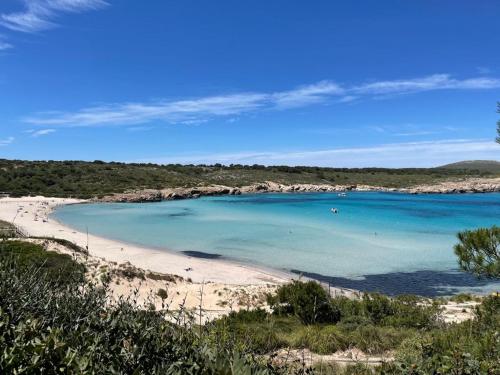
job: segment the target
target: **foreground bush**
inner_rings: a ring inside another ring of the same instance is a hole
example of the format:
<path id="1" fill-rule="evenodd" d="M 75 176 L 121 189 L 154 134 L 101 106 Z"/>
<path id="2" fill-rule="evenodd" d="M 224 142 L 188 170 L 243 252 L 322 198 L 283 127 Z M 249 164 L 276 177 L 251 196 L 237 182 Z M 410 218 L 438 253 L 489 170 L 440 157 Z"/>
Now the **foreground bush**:
<path id="1" fill-rule="evenodd" d="M 84 282 L 85 266 L 74 261 L 70 255 L 53 252 L 48 252 L 41 246 L 36 244 L 23 241 L 0 241 L 0 259 L 3 263 L 3 267 L 10 267 L 13 273 L 33 271 L 40 274 L 48 281 L 65 285 L 76 282 Z"/>
<path id="2" fill-rule="evenodd" d="M 500 298 L 497 294 L 485 298 L 482 304 L 477 308 L 474 320 L 451 325 L 445 329 L 438 329 L 419 334 L 405 341 L 398 351 L 395 365 L 398 370 L 394 373 L 425 374 L 433 373 L 444 374 L 500 374 L 500 311 Z"/>
<path id="3" fill-rule="evenodd" d="M 40 258 L 52 259 L 53 253 L 45 253 L 41 246 L 17 242 L 2 242 L 0 246 L 0 254 L 15 253 L 22 255 L 16 259 L 0 256 L 0 349 L 0 374 L 23 373 L 57 374 L 66 373 L 160 374 L 218 374 L 231 373 L 232 369 L 248 373 L 264 374 L 269 371 L 232 351 L 215 351 L 205 345 L 197 330 L 169 323 L 164 312 L 150 311 L 140 308 L 132 300 L 120 300 L 117 304 L 110 306 L 104 289 L 84 283 L 80 278 L 67 278 L 72 281 L 62 285 L 56 271 L 72 275 L 80 268 L 69 258 L 61 262 L 51 263 L 50 272 L 37 264 Z M 28 260 L 35 261 L 30 266 Z"/>
<path id="4" fill-rule="evenodd" d="M 430 303 L 416 296 L 404 295 L 392 298 L 376 293 L 368 293 L 363 295 L 362 299 L 352 299 L 345 297 L 330 297 L 320 284 L 313 281 L 304 282 L 294 281 L 289 284 L 280 287 L 275 296 L 268 296 L 268 302 L 276 315 L 285 316 L 297 316 L 304 324 L 325 323 L 344 323 L 356 326 L 360 324 L 369 324 L 399 327 L 430 329 L 439 325 L 439 316 L 440 310 L 437 304 Z"/>
<path id="5" fill-rule="evenodd" d="M 71 257 L 45 252 L 41 246 L 15 241 L 0 242 L 0 374 L 240 374 L 495 374 L 500 373 L 498 361 L 500 354 L 500 299 L 498 295 L 485 298 L 473 321 L 444 326 L 436 318 L 437 307 L 431 304 L 423 305 L 418 297 L 404 296 L 392 299 L 379 295 L 369 295 L 360 300 L 332 299 L 312 284 L 302 285 L 297 282 L 286 287 L 279 297 L 274 315 L 262 310 L 234 312 L 201 328 L 185 322 L 183 312 L 154 311 L 124 298 L 110 306 L 105 288 L 85 283 L 83 276 L 84 271 Z M 326 354 L 355 347 L 373 355 L 392 350 L 396 352 L 396 361 L 377 368 L 357 364 L 346 368 L 328 364 L 319 364 L 310 369 L 302 363 L 288 363 L 278 366 L 270 361 L 270 353 L 284 347 L 307 348 L 317 353 Z M 320 308 L 311 309 L 306 303 L 306 292 Z"/>
<path id="6" fill-rule="evenodd" d="M 341 297 L 323 299 L 324 295 L 319 288 L 314 288 L 308 283 L 295 283 L 280 288 L 276 297 L 273 314 L 240 312 L 232 314 L 224 320 L 225 327 L 229 327 L 231 340 L 236 343 L 255 340 L 263 334 L 275 338 L 272 345 L 263 347 L 268 351 L 287 347 L 308 349 L 319 354 L 329 354 L 341 350 L 356 348 L 372 355 L 379 355 L 391 351 L 396 353 L 396 361 L 386 364 L 376 369 L 357 368 L 345 369 L 346 373 L 422 374 L 500 374 L 499 360 L 500 356 L 500 297 L 496 295 L 485 297 L 475 313 L 475 319 L 458 324 L 445 325 L 439 318 L 440 306 L 415 296 L 402 296 L 391 298 L 377 294 L 368 294 L 358 300 Z M 306 318 L 312 310 L 301 303 L 308 298 L 321 301 L 338 314 L 329 323 L 326 319 L 321 323 L 312 324 Z M 322 366 L 316 368 L 323 372 L 340 370 L 334 366 Z"/>
<path id="7" fill-rule="evenodd" d="M 339 312 L 330 302 L 330 297 L 326 291 L 317 283 L 312 281 L 306 282 L 294 281 L 291 283 L 280 287 L 275 296 L 269 296 L 267 301 L 276 314 L 293 315 L 297 316 L 304 324 L 308 324 L 326 322 L 335 322 L 339 320 L 340 316 Z"/>

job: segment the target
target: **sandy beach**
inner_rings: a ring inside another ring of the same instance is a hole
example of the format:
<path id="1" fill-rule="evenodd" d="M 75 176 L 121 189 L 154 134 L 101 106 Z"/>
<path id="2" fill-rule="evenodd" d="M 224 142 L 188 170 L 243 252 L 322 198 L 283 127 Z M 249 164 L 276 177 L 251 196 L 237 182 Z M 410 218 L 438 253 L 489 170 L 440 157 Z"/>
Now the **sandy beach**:
<path id="1" fill-rule="evenodd" d="M 177 275 L 196 283 L 207 282 L 216 282 L 239 285 L 272 284 L 285 282 L 290 279 L 288 274 L 264 270 L 221 260 L 207 260 L 159 250 L 142 247 L 100 237 L 89 234 L 88 239 L 88 248 L 90 255 L 99 257 L 118 263 L 130 262 L 137 267 L 161 273 Z M 75 199 L 63 198 L 48 198 L 40 196 L 36 197 L 14 198 L 0 198 L 0 219 L 9 222 L 13 221 L 21 229 L 31 236 L 46 236 L 66 239 L 84 248 L 87 244 L 87 234 L 72 229 L 51 218 L 50 213 L 59 205 L 82 203 L 85 201 Z"/>
<path id="2" fill-rule="evenodd" d="M 263 269 L 221 260 L 207 260 L 134 245 L 91 235 L 77 231 L 51 218 L 50 213 L 59 206 L 86 202 L 81 200 L 65 198 L 49 198 L 39 196 L 19 198 L 0 198 L 0 219 L 8 222 L 12 222 L 27 235 L 35 237 L 52 237 L 68 240 L 84 248 L 88 245 L 89 256 L 84 257 L 52 241 L 29 240 L 42 243 L 49 250 L 64 253 L 69 253 L 87 266 L 89 279 L 99 280 L 105 273 L 113 275 L 109 286 L 112 294 L 117 298 L 121 296 L 127 297 L 134 296 L 138 303 L 154 303 L 158 309 L 166 303 L 174 311 L 182 307 L 188 310 L 197 310 L 202 304 L 203 312 L 203 319 L 209 319 L 243 308 L 265 306 L 265 295 L 275 290 L 277 286 L 290 280 L 291 275 L 277 271 Z M 173 281 L 161 277 L 131 278 L 121 277 L 117 271 L 129 267 L 136 268 L 145 274 L 157 273 L 163 275 L 175 275 L 180 277 Z M 165 301 L 158 297 L 158 292 L 162 289 L 168 292 L 168 297 Z"/>

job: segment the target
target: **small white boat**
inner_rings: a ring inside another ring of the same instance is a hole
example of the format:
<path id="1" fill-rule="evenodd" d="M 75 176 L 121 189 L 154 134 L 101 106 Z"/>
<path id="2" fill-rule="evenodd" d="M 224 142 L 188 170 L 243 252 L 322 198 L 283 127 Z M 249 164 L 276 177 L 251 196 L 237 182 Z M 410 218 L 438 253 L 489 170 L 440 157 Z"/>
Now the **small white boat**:
<path id="1" fill-rule="evenodd" d="M 343 193 L 339 193 L 338 196 L 341 197 L 345 197 L 348 195 L 346 193 L 342 192 Z"/>
<path id="2" fill-rule="evenodd" d="M 338 209 L 336 208 L 331 208 L 330 210 L 332 213 L 337 214 L 338 213 Z"/>

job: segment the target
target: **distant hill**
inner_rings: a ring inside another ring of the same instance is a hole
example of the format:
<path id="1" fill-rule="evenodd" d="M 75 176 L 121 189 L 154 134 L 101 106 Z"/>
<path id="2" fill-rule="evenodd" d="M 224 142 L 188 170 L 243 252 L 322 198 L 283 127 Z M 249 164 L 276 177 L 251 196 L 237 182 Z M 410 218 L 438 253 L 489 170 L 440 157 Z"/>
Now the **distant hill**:
<path id="1" fill-rule="evenodd" d="M 439 167 L 437 168 L 443 169 L 466 170 L 471 170 L 483 172 L 500 173 L 500 161 L 490 160 L 473 160 L 469 161 L 464 161 L 448 164 Z"/>
<path id="2" fill-rule="evenodd" d="M 92 162 L 80 161 L 34 161 L 8 160 L 0 158 L 0 191 L 12 196 L 35 195 L 42 195 L 54 197 L 72 197 L 87 198 L 96 197 L 133 190 L 222 185 L 240 187 L 266 181 L 272 181 L 283 184 L 310 184 L 367 185 L 395 188 L 434 184 L 461 177 L 484 177 L 484 175 L 500 175 L 500 172 L 496 173 L 450 168 L 405 168 L 401 169 L 379 168 L 330 168 L 299 166 L 294 167 L 284 166 L 241 165 L 237 164 L 226 166 L 218 164 L 212 165 L 180 165 L 176 164 L 166 165 L 110 162 L 96 161 Z"/>

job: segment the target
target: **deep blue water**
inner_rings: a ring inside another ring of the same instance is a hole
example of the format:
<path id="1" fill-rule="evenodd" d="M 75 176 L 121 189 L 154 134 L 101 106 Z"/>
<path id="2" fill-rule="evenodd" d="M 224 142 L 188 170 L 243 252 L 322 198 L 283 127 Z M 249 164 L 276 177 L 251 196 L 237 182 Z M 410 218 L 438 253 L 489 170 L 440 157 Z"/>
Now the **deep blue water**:
<path id="1" fill-rule="evenodd" d="M 376 290 L 392 294 L 411 293 L 426 295 L 437 295 L 468 291 L 484 292 L 499 288 L 500 283 L 486 282 L 457 271 L 457 265 L 453 250 L 457 231 L 500 224 L 500 194 L 412 195 L 396 193 L 356 192 L 343 197 L 331 193 L 263 194 L 237 196 L 205 197 L 199 199 L 138 204 L 91 204 L 64 206 L 54 213 L 57 219 L 75 228 L 110 238 L 187 253 L 192 256 L 223 257 L 270 267 L 298 272 L 342 286 L 366 290 Z M 331 208 L 338 208 L 338 214 L 331 213 Z"/>

